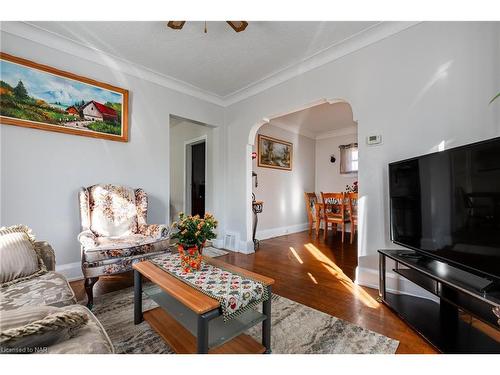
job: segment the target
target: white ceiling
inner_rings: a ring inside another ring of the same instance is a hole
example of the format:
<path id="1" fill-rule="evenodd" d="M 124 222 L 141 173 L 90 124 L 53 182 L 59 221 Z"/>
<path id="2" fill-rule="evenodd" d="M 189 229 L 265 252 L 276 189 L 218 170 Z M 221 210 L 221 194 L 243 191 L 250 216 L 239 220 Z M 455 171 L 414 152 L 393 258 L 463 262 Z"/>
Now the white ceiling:
<path id="1" fill-rule="evenodd" d="M 315 139 L 336 135 L 345 134 L 352 134 L 357 132 L 357 124 L 353 119 L 353 114 L 351 106 L 347 103 L 341 102 L 337 102 L 331 104 L 327 102 L 305 109 L 271 119 L 269 123 L 271 125 L 277 126 L 283 129 Z"/>
<path id="2" fill-rule="evenodd" d="M 179 80 L 204 91 L 220 97 L 226 97 L 291 67 L 363 33 L 376 26 L 379 22 L 250 22 L 246 30 L 236 34 L 224 21 L 207 22 L 208 34 L 203 33 L 204 22 L 187 21 L 182 30 L 173 30 L 165 26 L 167 22 L 30 22 L 30 24 L 66 38 L 139 65 L 160 74 Z"/>

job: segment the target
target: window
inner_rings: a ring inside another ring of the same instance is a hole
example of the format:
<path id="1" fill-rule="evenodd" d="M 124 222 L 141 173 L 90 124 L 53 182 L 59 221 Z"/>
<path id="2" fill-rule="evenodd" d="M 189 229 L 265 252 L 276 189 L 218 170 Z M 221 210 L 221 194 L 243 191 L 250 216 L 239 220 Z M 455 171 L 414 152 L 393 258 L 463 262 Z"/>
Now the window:
<path id="1" fill-rule="evenodd" d="M 358 172 L 358 143 L 354 143 L 347 145 L 339 145 L 340 151 L 340 174 L 353 174 Z"/>

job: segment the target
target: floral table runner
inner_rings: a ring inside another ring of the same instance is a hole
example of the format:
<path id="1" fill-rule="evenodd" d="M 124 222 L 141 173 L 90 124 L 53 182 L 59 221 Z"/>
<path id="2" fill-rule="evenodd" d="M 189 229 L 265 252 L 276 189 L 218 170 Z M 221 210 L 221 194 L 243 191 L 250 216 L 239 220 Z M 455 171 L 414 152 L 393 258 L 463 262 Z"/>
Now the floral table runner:
<path id="1" fill-rule="evenodd" d="M 179 254 L 175 253 L 169 253 L 162 255 L 150 258 L 148 260 L 173 276 L 211 297 L 218 300 L 221 306 L 224 322 L 236 316 L 249 309 L 254 307 L 270 298 L 268 294 L 268 290 L 263 283 L 213 265 L 202 261 L 201 267 L 199 271 L 191 272 L 185 272 L 181 266 L 181 262 Z"/>

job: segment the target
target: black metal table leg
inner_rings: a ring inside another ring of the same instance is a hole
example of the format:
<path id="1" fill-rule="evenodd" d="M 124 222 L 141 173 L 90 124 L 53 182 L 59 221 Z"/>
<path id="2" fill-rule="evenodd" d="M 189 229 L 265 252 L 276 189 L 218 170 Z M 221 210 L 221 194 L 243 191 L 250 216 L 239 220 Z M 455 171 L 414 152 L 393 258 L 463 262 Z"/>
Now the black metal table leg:
<path id="1" fill-rule="evenodd" d="M 208 347 L 209 331 L 209 321 L 221 315 L 218 309 L 214 309 L 204 314 L 198 315 L 197 330 L 197 354 L 207 354 L 209 349 Z"/>
<path id="2" fill-rule="evenodd" d="M 379 302 L 385 301 L 386 297 L 386 260 L 385 255 L 381 254 L 379 254 L 379 296 L 378 298 Z"/>
<path id="3" fill-rule="evenodd" d="M 197 353 L 200 354 L 207 354 L 208 352 L 208 320 L 205 315 L 205 314 L 198 316 L 197 331 Z"/>
<path id="4" fill-rule="evenodd" d="M 271 286 L 267 286 L 269 299 L 263 302 L 263 314 L 266 315 L 266 319 L 262 323 L 262 345 L 266 348 L 265 353 L 270 355 L 271 351 L 271 308 L 272 290 Z"/>
<path id="5" fill-rule="evenodd" d="M 142 306 L 142 281 L 141 274 L 136 270 L 134 270 L 134 324 L 138 324 L 142 322 L 143 321 Z"/>

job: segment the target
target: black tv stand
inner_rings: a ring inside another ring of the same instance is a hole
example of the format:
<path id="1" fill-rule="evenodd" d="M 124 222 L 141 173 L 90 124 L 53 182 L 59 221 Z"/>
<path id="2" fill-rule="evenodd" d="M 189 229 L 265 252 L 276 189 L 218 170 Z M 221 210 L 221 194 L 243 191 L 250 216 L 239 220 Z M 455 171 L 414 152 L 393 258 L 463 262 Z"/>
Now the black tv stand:
<path id="1" fill-rule="evenodd" d="M 418 259 L 417 260 L 422 258 L 422 255 L 416 252 L 399 252 L 398 255 L 403 258 L 416 259 Z"/>
<path id="2" fill-rule="evenodd" d="M 500 290 L 500 282 L 498 281 L 491 281 L 489 284 L 479 290 L 479 291 L 485 295 L 491 294 L 493 292 L 499 292 Z"/>
<path id="3" fill-rule="evenodd" d="M 445 353 L 500 353 L 500 325 L 493 309 L 500 306 L 500 290 L 498 284 L 451 266 L 426 255 L 409 250 L 379 250 L 379 296 L 382 302 L 395 312 L 438 350 Z M 386 268 L 388 258 L 394 263 L 392 271 L 396 274 L 426 290 L 435 296 L 434 300 L 398 293 L 387 287 Z M 477 319 L 463 319 L 467 314 Z"/>

